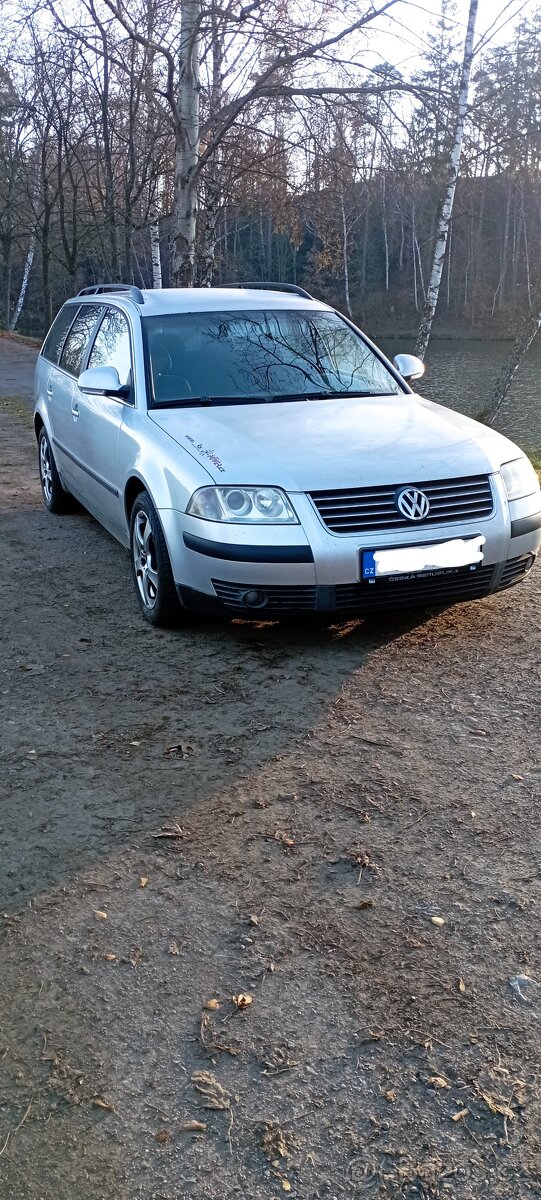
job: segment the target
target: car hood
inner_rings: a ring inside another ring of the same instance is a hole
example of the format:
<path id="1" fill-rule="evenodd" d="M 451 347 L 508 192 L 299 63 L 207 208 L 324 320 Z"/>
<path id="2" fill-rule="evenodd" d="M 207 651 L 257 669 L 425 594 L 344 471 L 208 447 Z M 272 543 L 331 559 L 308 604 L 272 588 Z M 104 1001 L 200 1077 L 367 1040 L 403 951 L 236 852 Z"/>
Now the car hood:
<path id="1" fill-rule="evenodd" d="M 151 410 L 151 419 L 197 460 L 217 483 L 277 485 L 291 492 L 424 481 L 496 471 L 501 463 L 522 453 L 506 438 L 460 414 L 411 394 L 370 398 L 352 398 L 186 409 Z"/>

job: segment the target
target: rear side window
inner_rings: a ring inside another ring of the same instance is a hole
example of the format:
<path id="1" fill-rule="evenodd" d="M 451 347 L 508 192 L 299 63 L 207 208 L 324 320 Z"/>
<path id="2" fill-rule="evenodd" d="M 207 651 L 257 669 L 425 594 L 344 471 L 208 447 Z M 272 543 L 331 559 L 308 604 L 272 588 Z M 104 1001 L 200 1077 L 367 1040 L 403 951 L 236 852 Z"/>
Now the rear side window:
<path id="1" fill-rule="evenodd" d="M 126 317 L 118 310 L 110 308 L 106 313 L 97 333 L 88 363 L 88 367 L 108 366 L 116 368 L 122 386 L 131 383 L 131 353 L 129 327 Z"/>
<path id="2" fill-rule="evenodd" d="M 105 306 L 92 304 L 82 306 L 70 331 L 61 354 L 60 366 L 76 377 L 80 376 L 85 353 L 96 325 L 103 313 Z"/>
<path id="3" fill-rule="evenodd" d="M 74 304 L 64 306 L 57 315 L 47 335 L 41 351 L 42 356 L 54 363 L 58 364 L 66 336 L 72 322 L 78 310 Z"/>

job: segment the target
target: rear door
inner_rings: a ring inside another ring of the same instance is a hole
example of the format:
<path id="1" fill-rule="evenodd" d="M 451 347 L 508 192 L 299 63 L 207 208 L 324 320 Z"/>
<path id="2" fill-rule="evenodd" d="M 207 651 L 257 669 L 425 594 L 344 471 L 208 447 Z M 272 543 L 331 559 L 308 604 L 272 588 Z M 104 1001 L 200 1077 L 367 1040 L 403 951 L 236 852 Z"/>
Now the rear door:
<path id="1" fill-rule="evenodd" d="M 51 372 L 48 382 L 48 405 L 55 458 L 61 474 L 68 488 L 86 504 L 87 500 L 85 474 L 81 465 L 81 442 L 78 425 L 80 412 L 79 407 L 80 393 L 76 382 L 82 370 L 95 328 L 105 310 L 105 305 L 87 304 L 81 306 L 64 341 L 58 367 Z"/>
<path id="2" fill-rule="evenodd" d="M 131 389 L 126 396 L 86 395 L 77 389 L 79 453 L 86 476 L 85 486 L 89 507 L 103 524 L 114 534 L 125 540 L 125 518 L 123 500 L 123 483 L 119 470 L 119 446 L 126 411 L 133 407 L 133 360 L 129 322 L 121 309 L 109 306 L 103 312 L 87 358 L 85 367 L 110 366 L 117 370 L 121 385 Z"/>

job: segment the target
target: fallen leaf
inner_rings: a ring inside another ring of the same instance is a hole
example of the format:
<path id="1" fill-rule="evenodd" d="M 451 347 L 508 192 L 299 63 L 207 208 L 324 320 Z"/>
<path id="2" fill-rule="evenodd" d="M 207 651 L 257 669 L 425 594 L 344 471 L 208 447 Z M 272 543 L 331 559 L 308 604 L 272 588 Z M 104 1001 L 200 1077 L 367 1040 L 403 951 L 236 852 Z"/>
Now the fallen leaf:
<path id="1" fill-rule="evenodd" d="M 256 915 L 252 914 L 249 918 L 249 922 L 251 925 L 258 926 L 259 924 L 259 919 Z"/>
<path id="2" fill-rule="evenodd" d="M 436 916 L 432 916 L 430 919 L 433 924 L 439 927 L 443 926 L 445 925 L 445 921 L 443 918 Z"/>
<path id="3" fill-rule="evenodd" d="M 288 1180 L 282 1178 L 281 1183 L 282 1189 L 286 1192 L 291 1192 L 291 1185 Z"/>
<path id="4" fill-rule="evenodd" d="M 117 957 L 116 954 L 112 953 L 113 952 L 103 953 L 103 958 L 107 961 L 111 962 L 113 961 L 117 961 Z"/>
<path id="5" fill-rule="evenodd" d="M 220 1004 L 219 1000 L 215 998 L 212 998 L 205 1002 L 203 1006 L 205 1010 L 211 1011 L 215 1011 L 220 1008 Z"/>
<path id="6" fill-rule="evenodd" d="M 215 1110 L 226 1110 L 230 1108 L 231 1097 L 229 1092 L 222 1086 L 212 1072 L 204 1071 L 197 1071 L 192 1074 L 191 1081 L 194 1089 L 204 1096 L 206 1102 L 204 1107 Z"/>
<path id="7" fill-rule="evenodd" d="M 469 1114 L 469 1108 L 463 1108 L 453 1115 L 451 1118 L 453 1122 L 457 1122 L 461 1120 Z"/>
<path id="8" fill-rule="evenodd" d="M 461 978 L 460 978 L 457 985 L 458 987 L 459 992 L 464 993 L 466 992 L 466 986 L 463 979 Z"/>
<path id="9" fill-rule="evenodd" d="M 168 948 L 168 954 L 178 956 L 180 953 L 179 947 L 175 941 L 172 941 Z"/>
<path id="10" fill-rule="evenodd" d="M 384 1093 L 384 1098 L 390 1103 L 396 1102 L 396 1089 L 392 1088 Z"/>
<path id="11" fill-rule="evenodd" d="M 298 1138 L 291 1132 L 282 1129 L 277 1121 L 265 1121 L 261 1129 L 261 1147 L 268 1161 L 274 1166 L 280 1167 L 280 1159 L 291 1158 L 293 1153 L 299 1146 Z"/>
<path id="12" fill-rule="evenodd" d="M 141 876 L 139 881 L 141 889 L 147 886 L 149 882 L 149 877 L 145 876 Z"/>
<path id="13" fill-rule="evenodd" d="M 235 1005 L 237 1009 L 244 1009 L 252 1005 L 253 1001 L 253 997 L 250 994 L 240 993 L 232 997 L 232 1000 Z"/>
<path id="14" fill-rule="evenodd" d="M 501 1102 L 488 1094 L 482 1092 L 481 1096 L 493 1114 L 499 1114 L 509 1119 L 514 1119 L 515 1115 L 514 1113 L 507 1104 Z"/>
<path id="15" fill-rule="evenodd" d="M 427 1084 L 435 1089 L 449 1089 L 450 1085 L 446 1079 L 441 1076 L 435 1075 L 427 1078 Z"/>
<path id="16" fill-rule="evenodd" d="M 134 747 L 138 747 L 142 744 L 140 740 L 131 740 L 128 744 Z"/>
<path id="17" fill-rule="evenodd" d="M 290 836 L 284 832 L 276 830 L 274 837 L 279 842 L 286 847 L 291 847 L 295 845 L 295 839 Z"/>
<path id="18" fill-rule="evenodd" d="M 92 1102 L 95 1107 L 108 1111 L 114 1112 L 114 1106 L 106 1101 L 99 1097 L 95 1097 Z"/>
<path id="19" fill-rule="evenodd" d="M 156 1132 L 153 1136 L 155 1141 L 159 1143 L 165 1143 L 169 1141 L 171 1137 L 170 1131 L 163 1129 Z"/>
<path id="20" fill-rule="evenodd" d="M 158 832 L 152 835 L 154 839 L 181 839 L 189 836 L 189 833 L 178 824 L 171 826 L 165 826 Z"/>
<path id="21" fill-rule="evenodd" d="M 188 1120 L 183 1123 L 180 1127 L 182 1131 L 193 1132 L 204 1132 L 207 1128 L 207 1124 L 203 1122 L 196 1120 Z"/>
<path id="22" fill-rule="evenodd" d="M 108 915 L 106 911 L 102 910 L 93 910 L 95 915 L 97 919 L 102 920 L 106 920 L 108 919 Z"/>
<path id="23" fill-rule="evenodd" d="M 356 908 L 361 910 L 366 909 L 373 908 L 375 903 L 374 900 L 370 898 L 365 899 L 361 900 L 355 905 Z"/>
<path id="24" fill-rule="evenodd" d="M 517 774 L 511 773 L 511 778 L 516 781 L 523 781 L 523 776 L 519 774 Z"/>

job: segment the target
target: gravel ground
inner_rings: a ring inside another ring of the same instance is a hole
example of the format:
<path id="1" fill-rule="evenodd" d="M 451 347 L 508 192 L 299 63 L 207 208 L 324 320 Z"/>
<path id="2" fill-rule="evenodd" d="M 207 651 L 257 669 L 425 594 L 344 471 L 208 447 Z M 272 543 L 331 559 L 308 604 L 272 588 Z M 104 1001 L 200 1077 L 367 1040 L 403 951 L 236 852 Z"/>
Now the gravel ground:
<path id="1" fill-rule="evenodd" d="M 519 588 L 475 605 L 321 628 L 305 625 L 196 623 L 180 632 L 155 632 L 142 623 L 131 588 L 127 555 L 82 510 L 54 519 L 40 505 L 33 438 L 24 406 L 0 401 L 0 533 L 6 582 L 0 681 L 2 752 L 0 823 L 0 1194 L 1 1200 L 271 1200 L 280 1196 L 420 1200 L 524 1200 L 541 1194 L 539 883 L 540 569 Z M 25 396 L 11 358 L 10 394 Z"/>

